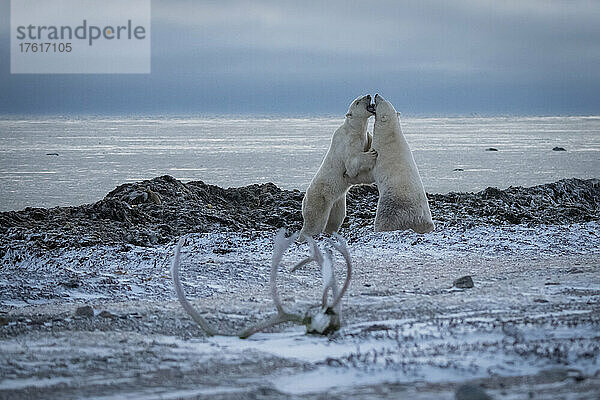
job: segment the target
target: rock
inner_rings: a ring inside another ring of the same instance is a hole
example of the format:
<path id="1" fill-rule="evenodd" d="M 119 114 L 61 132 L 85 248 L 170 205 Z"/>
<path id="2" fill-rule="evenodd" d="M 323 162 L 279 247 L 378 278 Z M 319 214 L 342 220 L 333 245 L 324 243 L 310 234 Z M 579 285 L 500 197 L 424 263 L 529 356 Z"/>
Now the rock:
<path id="1" fill-rule="evenodd" d="M 454 287 L 461 288 L 472 288 L 474 287 L 474 283 L 471 276 L 467 275 L 454 280 L 453 285 Z"/>
<path id="2" fill-rule="evenodd" d="M 62 287 L 63 286 L 67 288 L 76 288 L 80 286 L 80 281 L 76 279 L 71 279 L 67 281 L 62 283 Z"/>
<path id="3" fill-rule="evenodd" d="M 149 190 L 147 191 L 149 198 L 150 202 L 154 203 L 155 204 L 160 205 L 162 202 L 159 194 L 153 191 Z"/>
<path id="4" fill-rule="evenodd" d="M 7 318 L 0 316 L 0 326 L 3 326 L 8 325 L 9 322 Z"/>
<path id="5" fill-rule="evenodd" d="M 475 385 L 469 384 L 463 384 L 456 389 L 455 396 L 455 400 L 493 400 L 481 387 Z"/>
<path id="6" fill-rule="evenodd" d="M 113 199 L 103 200 L 92 205 L 90 210 L 82 210 L 87 217 L 93 219 L 106 219 L 121 222 L 132 223 L 131 219 L 133 211 L 131 206 L 126 202 Z"/>
<path id="7" fill-rule="evenodd" d="M 127 203 L 133 205 L 145 203 L 149 197 L 147 192 L 143 192 L 133 191 L 128 196 Z"/>
<path id="8" fill-rule="evenodd" d="M 411 243 L 412 246 L 414 246 L 421 243 L 425 241 L 423 238 L 424 237 L 418 236 L 420 237 L 416 237 L 418 238 L 412 242 Z"/>
<path id="9" fill-rule="evenodd" d="M 85 317 L 93 317 L 94 315 L 94 311 L 92 307 L 90 306 L 82 306 L 77 308 L 74 315 L 76 316 Z"/>
<path id="10" fill-rule="evenodd" d="M 36 221 L 41 221 L 46 219 L 47 217 L 47 210 L 38 208 L 31 210 L 31 217 Z"/>
<path id="11" fill-rule="evenodd" d="M 566 149 L 562 147 L 557 147 L 559 146 L 555 147 L 551 150 L 556 151 L 566 151 Z"/>
<path id="12" fill-rule="evenodd" d="M 220 247 L 218 248 L 213 249 L 213 253 L 222 255 L 227 254 L 233 252 L 233 249 Z"/>
<path id="13" fill-rule="evenodd" d="M 482 199 L 487 200 L 493 199 L 506 200 L 508 199 L 506 195 L 502 190 L 493 187 L 489 187 L 484 190 L 484 191 L 480 192 L 482 196 Z"/>
<path id="14" fill-rule="evenodd" d="M 486 148 L 485 151 L 489 151 L 496 152 L 498 151 L 498 149 L 490 147 L 491 148 Z"/>
<path id="15" fill-rule="evenodd" d="M 110 318 L 112 319 L 117 317 L 116 315 L 106 310 L 102 310 L 98 315 L 99 317 L 104 318 Z"/>

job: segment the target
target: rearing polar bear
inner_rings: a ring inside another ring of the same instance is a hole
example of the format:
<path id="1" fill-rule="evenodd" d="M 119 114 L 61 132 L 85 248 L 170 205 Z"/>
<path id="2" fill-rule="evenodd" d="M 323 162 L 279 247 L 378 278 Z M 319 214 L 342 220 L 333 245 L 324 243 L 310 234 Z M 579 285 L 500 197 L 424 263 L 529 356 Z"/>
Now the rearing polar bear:
<path id="1" fill-rule="evenodd" d="M 376 112 L 372 146 L 378 153 L 378 158 L 373 171 L 373 177 L 378 188 L 379 194 L 375 223 L 375 231 L 385 231 L 411 229 L 418 233 L 430 233 L 434 228 L 426 194 L 415 162 L 410 149 L 402 133 L 398 114 L 393 105 L 380 96 L 376 94 L 375 99 L 375 112 Z"/>
<path id="2" fill-rule="evenodd" d="M 415 162 L 408 144 L 403 136 L 397 112 L 391 103 L 385 100 L 382 96 L 375 95 L 375 120 L 372 143 L 372 147 L 377 153 L 377 159 L 371 174 L 378 188 L 379 196 L 374 228 L 375 232 L 411 229 L 418 233 L 430 233 L 434 228 L 427 197 Z M 363 183 L 359 180 L 349 177 L 350 183 Z M 368 171 L 362 175 L 369 175 Z"/>
<path id="3" fill-rule="evenodd" d="M 367 132 L 368 118 L 373 115 L 373 108 L 370 95 L 356 98 L 350 105 L 343 124 L 334 132 L 329 149 L 319 169 L 310 184 L 303 199 L 302 205 L 303 225 L 299 238 L 302 241 L 303 235 L 314 236 L 323 232 L 330 234 L 337 231 L 341 226 L 346 215 L 346 193 L 352 184 L 348 179 L 353 179 L 366 184 L 365 180 L 372 182 L 370 175 L 367 179 L 362 175 L 372 169 L 378 154 L 369 149 L 371 140 Z"/>

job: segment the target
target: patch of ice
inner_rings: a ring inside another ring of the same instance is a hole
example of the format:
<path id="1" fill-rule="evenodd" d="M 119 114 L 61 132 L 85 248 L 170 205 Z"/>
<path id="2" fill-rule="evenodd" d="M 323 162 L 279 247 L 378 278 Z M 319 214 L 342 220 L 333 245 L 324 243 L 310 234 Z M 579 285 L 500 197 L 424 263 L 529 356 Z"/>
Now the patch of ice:
<path id="1" fill-rule="evenodd" d="M 331 389 L 336 388 L 369 385 L 380 384 L 386 382 L 398 382 L 397 375 L 394 371 L 386 371 L 376 374 L 362 372 L 355 370 L 339 370 L 323 367 L 314 371 L 290 376 L 277 377 L 271 380 L 274 387 L 284 393 L 294 395 L 300 395 L 318 392 L 325 392 Z"/>
<path id="2" fill-rule="evenodd" d="M 0 382 L 0 390 L 18 390 L 31 387 L 44 388 L 53 386 L 65 383 L 70 384 L 73 380 L 73 378 L 58 377 L 40 378 L 33 378 L 11 379 L 13 380 L 7 379 Z"/>
<path id="3" fill-rule="evenodd" d="M 85 397 L 89 400 L 119 400 L 123 399 L 132 400 L 172 400 L 190 398 L 195 398 L 198 396 L 211 396 L 232 393 L 244 392 L 244 388 L 222 387 L 206 387 L 183 390 L 173 390 L 173 388 L 163 387 L 165 388 L 156 388 L 154 387 L 149 389 L 127 392 L 122 392 L 120 391 L 112 395 L 89 397 Z"/>
<path id="4" fill-rule="evenodd" d="M 213 337 L 202 343 L 195 343 L 191 346 L 197 351 L 212 353 L 232 352 L 236 353 L 248 350 L 253 350 L 287 359 L 294 359 L 307 362 L 317 362 L 322 361 L 329 357 L 340 357 L 348 354 L 355 350 L 355 345 L 351 343 L 336 343 L 325 337 L 312 336 L 306 335 L 304 328 L 295 328 L 279 333 L 258 333 L 247 339 L 240 339 L 235 337 L 219 336 Z M 191 342 L 181 342 L 177 343 L 184 348 L 190 346 Z"/>

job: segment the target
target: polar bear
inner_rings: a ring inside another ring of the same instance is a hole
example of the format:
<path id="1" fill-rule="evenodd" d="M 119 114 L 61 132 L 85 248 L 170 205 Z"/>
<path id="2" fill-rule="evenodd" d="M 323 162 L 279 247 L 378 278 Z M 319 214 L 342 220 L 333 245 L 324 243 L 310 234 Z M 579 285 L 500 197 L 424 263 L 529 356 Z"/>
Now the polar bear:
<path id="1" fill-rule="evenodd" d="M 337 231 L 340 227 L 346 215 L 346 193 L 352 184 L 348 180 L 353 179 L 359 182 L 372 181 L 369 171 L 373 168 L 377 155 L 374 151 L 369 150 L 370 138 L 367 132 L 368 118 L 373 115 L 374 107 L 371 103 L 371 95 L 360 96 L 352 102 L 346 115 L 344 123 L 334 132 L 328 151 L 310 184 L 303 199 L 302 205 L 303 225 L 299 239 L 301 241 L 304 235 L 312 237 L 323 232 L 330 234 Z"/>
<path id="2" fill-rule="evenodd" d="M 373 179 L 378 187 L 379 195 L 375 221 L 375 232 L 412 229 L 419 234 L 431 232 L 434 228 L 426 194 L 415 162 L 408 144 L 402 134 L 398 114 L 392 104 L 385 100 L 382 96 L 375 95 L 375 120 L 372 143 L 372 147 L 377 153 L 377 160 L 371 172 Z M 350 183 L 360 183 L 355 179 L 348 177 Z M 368 171 L 362 173 L 368 174 Z"/>

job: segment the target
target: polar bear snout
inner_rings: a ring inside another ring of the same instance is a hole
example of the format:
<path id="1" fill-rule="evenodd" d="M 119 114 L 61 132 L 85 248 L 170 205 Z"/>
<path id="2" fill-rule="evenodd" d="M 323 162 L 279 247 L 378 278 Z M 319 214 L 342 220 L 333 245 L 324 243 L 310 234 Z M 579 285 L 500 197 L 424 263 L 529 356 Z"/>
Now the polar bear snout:
<path id="1" fill-rule="evenodd" d="M 371 106 L 372 110 L 368 110 L 371 112 L 376 115 L 377 113 L 377 106 L 383 101 L 385 101 L 385 99 L 383 99 L 383 97 L 378 94 L 375 94 L 374 101 L 372 105 Z"/>
<path id="2" fill-rule="evenodd" d="M 371 95 L 365 95 L 362 100 L 365 100 L 366 104 L 366 109 L 369 113 L 374 114 L 375 114 L 375 106 L 372 102 L 372 100 Z"/>
<path id="3" fill-rule="evenodd" d="M 366 108 L 369 113 L 375 114 L 376 110 L 376 104 L 372 103 L 371 100 L 371 96 L 369 95 L 368 97 L 369 103 Z M 377 95 L 376 96 L 377 98 Z"/>
<path id="4" fill-rule="evenodd" d="M 376 113 L 375 112 L 375 106 L 372 102 L 372 98 L 370 94 L 369 95 L 365 95 L 361 100 L 362 101 L 365 103 L 365 107 L 368 112 L 372 114 Z"/>

